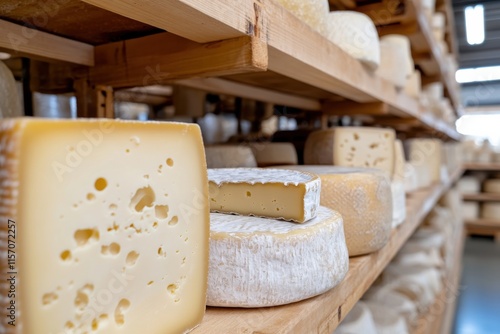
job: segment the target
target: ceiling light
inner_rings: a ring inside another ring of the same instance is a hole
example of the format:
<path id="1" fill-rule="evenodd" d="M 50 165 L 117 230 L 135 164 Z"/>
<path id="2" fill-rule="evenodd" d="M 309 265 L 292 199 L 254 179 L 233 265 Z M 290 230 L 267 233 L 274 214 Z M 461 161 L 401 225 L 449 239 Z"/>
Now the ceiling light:
<path id="1" fill-rule="evenodd" d="M 484 43 L 485 37 L 484 14 L 484 5 L 476 5 L 474 6 L 469 6 L 465 8 L 466 36 L 468 44 L 472 45 L 476 45 Z"/>

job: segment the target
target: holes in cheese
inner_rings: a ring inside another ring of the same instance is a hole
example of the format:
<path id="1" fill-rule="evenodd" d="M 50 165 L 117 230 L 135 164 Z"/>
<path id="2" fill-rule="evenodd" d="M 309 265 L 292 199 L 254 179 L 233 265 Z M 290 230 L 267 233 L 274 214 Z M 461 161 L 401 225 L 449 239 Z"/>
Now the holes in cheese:
<path id="1" fill-rule="evenodd" d="M 128 253 L 126 259 L 126 265 L 130 267 L 134 266 L 136 263 L 140 254 L 135 251 L 132 251 Z"/>
<path id="2" fill-rule="evenodd" d="M 74 238 L 76 242 L 79 247 L 83 247 L 94 241 L 98 241 L 100 237 L 99 231 L 96 227 L 92 229 L 87 229 L 77 230 L 74 234 Z"/>
<path id="3" fill-rule="evenodd" d="M 315 217 L 319 204 L 320 180 L 317 176 L 307 173 L 270 169 L 247 168 L 208 169 L 210 205 L 212 211 L 236 214 L 266 217 L 281 219 L 302 223 Z"/>
<path id="4" fill-rule="evenodd" d="M 126 311 L 130 308 L 131 302 L 127 299 L 122 299 L 120 301 L 116 307 L 114 317 L 115 321 L 117 325 L 122 326 L 125 324 L 125 315 Z"/>
<path id="5" fill-rule="evenodd" d="M 101 253 L 104 255 L 112 255 L 114 256 L 119 254 L 121 248 L 119 244 L 114 242 L 109 245 L 110 246 L 103 245 L 101 248 Z"/>
<path id="6" fill-rule="evenodd" d="M 98 191 L 103 191 L 107 186 L 107 180 L 104 178 L 98 178 L 95 182 L 95 189 Z"/>
<path id="7" fill-rule="evenodd" d="M 136 211 L 137 212 L 141 212 L 143 211 L 145 207 L 151 207 L 154 205 L 155 199 L 155 194 L 151 187 L 149 186 L 142 188 L 137 190 L 133 197 L 132 198 L 130 204 L 130 208 Z"/>
<path id="8" fill-rule="evenodd" d="M 49 305 L 53 303 L 58 300 L 58 295 L 55 293 L 46 293 L 48 294 L 44 294 L 42 298 L 42 303 L 44 306 Z"/>
<path id="9" fill-rule="evenodd" d="M 168 205 L 156 205 L 155 208 L 155 215 L 157 219 L 165 219 L 168 217 L 168 213 L 169 209 Z"/>

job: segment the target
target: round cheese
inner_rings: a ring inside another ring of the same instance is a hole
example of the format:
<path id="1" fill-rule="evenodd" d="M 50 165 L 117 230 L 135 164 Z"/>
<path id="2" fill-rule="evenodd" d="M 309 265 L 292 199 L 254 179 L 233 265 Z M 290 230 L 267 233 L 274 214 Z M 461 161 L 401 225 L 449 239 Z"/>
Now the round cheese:
<path id="1" fill-rule="evenodd" d="M 252 150 L 256 160 L 259 167 L 267 167 L 277 165 L 298 165 L 298 159 L 296 150 L 293 144 L 289 143 L 267 142 L 263 143 L 254 143 L 250 146 Z"/>
<path id="2" fill-rule="evenodd" d="M 489 179 L 484 182 L 484 191 L 490 193 L 500 193 L 500 179 Z"/>
<path id="3" fill-rule="evenodd" d="M 321 189 L 320 204 L 337 211 L 342 215 L 344 222 L 344 227 L 349 256 L 355 256 L 370 253 L 380 249 L 387 243 L 391 231 L 393 211 L 391 187 L 389 180 L 382 171 L 371 169 L 324 166 L 283 166 L 274 168 L 284 168 L 310 172 L 320 176 L 322 185 Z"/>
<path id="4" fill-rule="evenodd" d="M 295 224 L 288 222 L 252 217 L 246 217 L 212 213 L 211 218 L 210 258 L 207 299 L 207 305 L 229 307 L 260 307 L 273 306 L 291 303 L 312 297 L 325 292 L 336 286 L 346 275 L 349 264 L 341 215 L 325 207 L 320 207 L 317 217 L 304 224 Z"/>
<path id="5" fill-rule="evenodd" d="M 411 51 L 409 48 L 409 42 L 406 36 L 392 35 L 386 35 L 380 41 L 380 65 L 377 70 L 377 75 L 394 84 L 396 87 L 401 88 L 405 87 L 407 79 L 412 73 L 414 69 L 413 61 L 411 57 Z"/>
<path id="6" fill-rule="evenodd" d="M 205 147 L 205 151 L 207 163 L 207 168 L 216 168 L 253 167 L 257 167 L 256 161 L 252 151 L 249 147 L 242 145 L 214 145 Z"/>
<path id="7" fill-rule="evenodd" d="M 499 220 L 500 218 L 500 203 L 496 202 L 488 202 L 483 204 L 482 211 L 482 218 L 489 219 Z"/>
<path id="8" fill-rule="evenodd" d="M 375 285 L 368 290 L 363 297 L 364 300 L 372 304 L 379 304 L 389 308 L 397 314 L 404 317 L 408 326 L 414 323 L 417 319 L 418 315 L 418 311 L 414 302 L 404 295 L 396 291 L 392 290 L 390 285 Z M 354 333 L 364 333 L 362 332 L 351 332 Z"/>
<path id="9" fill-rule="evenodd" d="M 370 310 L 366 304 L 362 301 L 358 301 L 350 312 L 346 316 L 335 332 L 335 334 L 351 334 L 355 333 L 372 334 L 377 334 L 377 330 Z"/>
<path id="10" fill-rule="evenodd" d="M 301 20 L 326 37 L 328 30 L 327 18 L 329 11 L 329 4 L 328 0 L 277 0 L 281 5 L 291 12 Z"/>
<path id="11" fill-rule="evenodd" d="M 479 208 L 479 203 L 475 202 L 464 202 L 462 208 L 462 215 L 463 219 L 468 220 L 475 220 L 480 217 L 479 216 L 479 212 L 480 206 Z"/>
<path id="12" fill-rule="evenodd" d="M 0 60 L 0 118 L 15 117 L 19 117 L 23 115 L 23 110 L 21 106 L 15 79 L 12 73 L 6 65 Z"/>
<path id="13" fill-rule="evenodd" d="M 328 33 L 327 37 L 349 55 L 367 65 L 370 69 L 374 70 L 380 65 L 380 50 L 378 34 L 376 27 L 370 17 L 362 13 L 351 11 L 334 11 L 329 13 L 328 22 Z"/>
<path id="14" fill-rule="evenodd" d="M 459 191 L 463 194 L 466 194 L 479 193 L 481 189 L 481 182 L 477 177 L 471 176 L 463 176 L 457 183 L 457 187 Z"/>

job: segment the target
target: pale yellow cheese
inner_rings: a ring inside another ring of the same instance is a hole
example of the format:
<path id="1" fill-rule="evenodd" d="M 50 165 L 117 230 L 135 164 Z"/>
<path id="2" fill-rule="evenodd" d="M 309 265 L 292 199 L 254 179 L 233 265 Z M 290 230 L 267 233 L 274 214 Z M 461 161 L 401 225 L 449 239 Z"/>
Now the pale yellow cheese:
<path id="1" fill-rule="evenodd" d="M 266 142 L 260 143 L 254 143 L 250 145 L 258 166 L 261 167 L 267 167 L 277 165 L 294 165 L 298 164 L 298 159 L 296 149 L 292 143 Z"/>
<path id="2" fill-rule="evenodd" d="M 443 163 L 442 148 L 442 142 L 438 139 L 418 138 L 420 139 L 415 139 L 407 140 L 406 143 L 408 150 L 409 161 L 413 163 L 416 166 L 428 169 L 430 176 L 430 180 L 432 183 L 441 181 L 441 167 Z"/>
<path id="3" fill-rule="evenodd" d="M 496 221 L 500 220 L 500 203 L 496 202 L 486 202 L 482 204 L 481 216 L 482 218 L 496 220 Z"/>
<path id="4" fill-rule="evenodd" d="M 308 172 L 319 175 L 321 179 L 321 205 L 328 207 L 339 212 L 344 220 L 344 227 L 349 255 L 353 256 L 365 254 L 375 251 L 383 247 L 388 241 L 391 230 L 393 209 L 391 187 L 389 179 L 383 172 L 372 169 L 336 167 L 330 166 L 307 166 L 284 166 L 272 168 L 290 169 Z"/>
<path id="5" fill-rule="evenodd" d="M 213 145 L 205 147 L 206 154 L 207 168 L 223 168 L 246 167 L 257 167 L 257 163 L 254 155 L 252 151 L 249 147 L 242 145 Z"/>
<path id="6" fill-rule="evenodd" d="M 281 5 L 307 24 L 315 30 L 322 34 L 326 36 L 328 29 L 327 18 L 329 11 L 329 4 L 328 0 L 277 0 Z"/>
<path id="7" fill-rule="evenodd" d="M 279 169 L 239 168 L 208 169 L 210 200 L 210 207 L 212 212 L 217 212 L 282 219 L 302 223 L 314 218 L 319 205 L 321 186 L 321 181 L 319 177 L 313 174 L 295 171 L 286 171 Z"/>
<path id="8" fill-rule="evenodd" d="M 207 282 L 209 229 L 208 185 L 201 134 L 198 125 L 158 122 L 132 122 L 109 120 L 51 120 L 22 118 L 0 122 L 0 220 L 6 224 L 9 219 L 16 223 L 16 260 L 12 268 L 6 268 L 7 261 L 1 262 L 1 308 L 5 311 L 10 300 L 6 296 L 8 270 L 16 272 L 16 327 L 9 326 L 5 314 L 0 321 L 10 333 L 38 333 L 116 333 L 133 334 L 142 333 L 161 334 L 186 332 L 200 323 L 204 314 Z M 1 234 L 1 252 L 4 259 L 7 251 L 7 234 Z"/>

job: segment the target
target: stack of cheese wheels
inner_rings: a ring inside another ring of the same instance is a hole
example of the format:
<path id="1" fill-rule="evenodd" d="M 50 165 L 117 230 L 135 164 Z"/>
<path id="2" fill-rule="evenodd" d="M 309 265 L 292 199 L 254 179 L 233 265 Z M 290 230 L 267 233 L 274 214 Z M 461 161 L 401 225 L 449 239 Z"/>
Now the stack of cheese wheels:
<path id="1" fill-rule="evenodd" d="M 414 72 L 414 65 L 411 53 L 410 42 L 407 36 L 399 35 L 386 35 L 381 38 L 380 43 L 380 48 L 381 54 L 380 65 L 376 72 L 379 76 L 392 83 L 399 88 L 405 87 L 408 79 Z"/>
<path id="2" fill-rule="evenodd" d="M 313 173 L 319 175 L 322 183 L 321 190 L 321 205 L 337 210 L 343 216 L 346 242 L 350 257 L 370 253 L 380 249 L 387 243 L 390 235 L 392 223 L 392 198 L 390 181 L 385 174 L 375 169 L 352 168 L 329 166 L 319 166 L 305 165 L 303 166 L 283 166 L 279 168 L 291 169 Z"/>
<path id="3" fill-rule="evenodd" d="M 21 101 L 19 97 L 15 79 L 12 73 L 6 65 L 0 60 L 0 118 L 15 117 L 19 117 L 23 115 L 22 107 L 20 103 Z"/>
<path id="4" fill-rule="evenodd" d="M 345 239 L 342 218 L 340 214 L 328 208 L 319 206 L 319 198 L 321 190 L 321 179 L 316 175 L 291 170 L 234 168 L 234 169 L 208 169 L 211 221 L 210 262 L 208 282 L 207 304 L 213 306 L 238 307 L 260 307 L 281 305 L 309 298 L 327 291 L 337 285 L 346 275 L 348 268 L 348 254 Z"/>
<path id="5" fill-rule="evenodd" d="M 262 143 L 254 143 L 250 145 L 251 148 L 256 160 L 258 167 L 266 167 L 278 165 L 298 165 L 298 159 L 296 150 L 293 144 L 288 143 L 264 142 Z"/>
<path id="6" fill-rule="evenodd" d="M 277 0 L 281 5 L 291 12 L 301 20 L 323 35 L 326 36 L 328 32 L 328 23 L 329 4 L 328 0 Z"/>
<path id="7" fill-rule="evenodd" d="M 335 44 L 352 57 L 360 61 L 372 70 L 376 70 L 380 63 L 380 50 L 378 33 L 374 24 L 370 17 L 362 13 L 351 11 L 334 11 L 329 13 L 328 23 L 329 27 L 327 37 Z"/>
<path id="8" fill-rule="evenodd" d="M 217 168 L 250 167 L 257 167 L 257 162 L 251 148 L 244 145 L 213 145 L 205 147 L 206 160 L 208 168 Z"/>
<path id="9" fill-rule="evenodd" d="M 15 269 L 22 277 L 23 283 L 16 286 L 18 312 L 16 324 L 22 324 L 23 333 L 104 333 L 184 333 L 200 324 L 205 312 L 208 267 L 209 227 L 208 184 L 201 132 L 197 125 L 166 122 L 132 122 L 113 120 L 54 120 L 31 118 L 14 118 L 0 121 L 0 185 L 0 219 L 14 228 L 18 223 L 16 252 L 23 260 L 18 262 Z M 0 253 L 7 254 L 7 232 L 0 234 Z M 0 283 L 0 294 L 6 296 L 10 283 L 3 279 Z M 8 306 L 8 299 L 2 298 L 0 305 L 5 310 Z M 4 328 L 19 328 L 6 325 L 10 318 L 2 317 Z M 15 330 L 6 333 L 21 333 Z"/>

